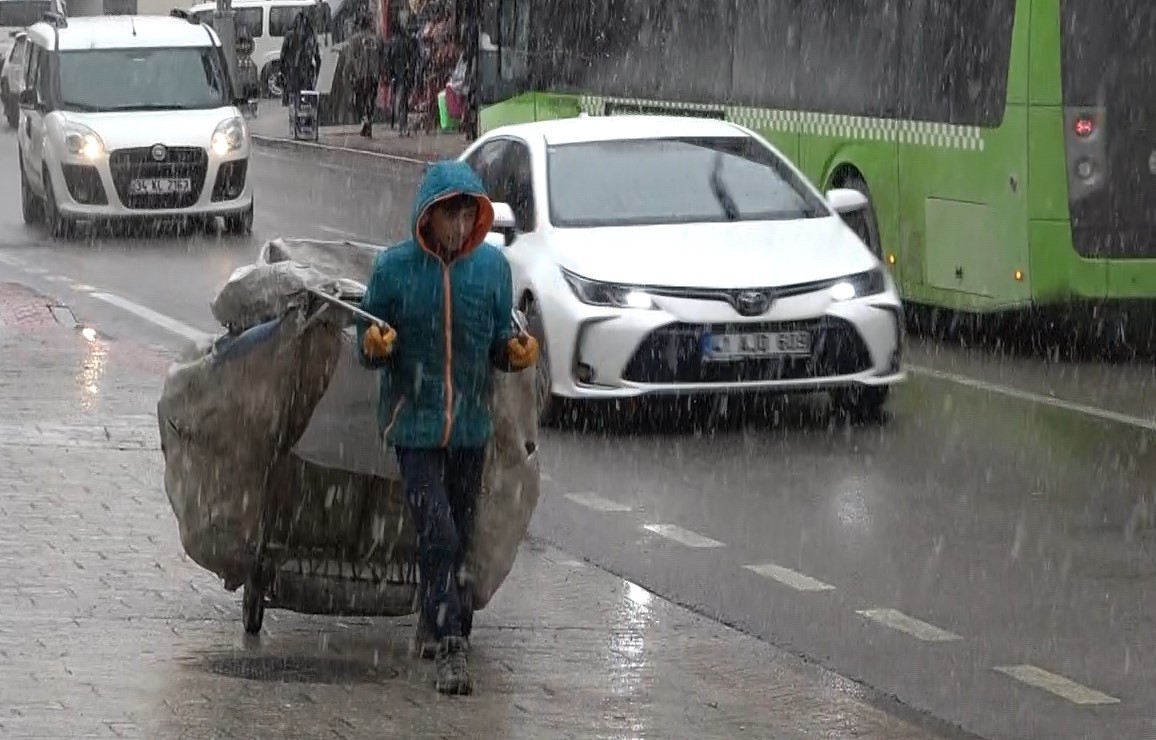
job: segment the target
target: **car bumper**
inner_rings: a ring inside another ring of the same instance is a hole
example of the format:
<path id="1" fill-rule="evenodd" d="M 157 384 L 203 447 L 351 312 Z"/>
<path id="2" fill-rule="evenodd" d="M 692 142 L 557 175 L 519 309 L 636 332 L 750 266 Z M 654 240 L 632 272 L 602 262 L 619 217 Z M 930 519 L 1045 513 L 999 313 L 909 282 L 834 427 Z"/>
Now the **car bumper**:
<path id="1" fill-rule="evenodd" d="M 826 291 L 779 299 L 764 315 L 743 318 L 728 304 L 718 301 L 655 297 L 655 309 L 615 309 L 589 306 L 566 294 L 542 306 L 554 395 L 577 399 L 608 399 L 655 395 L 680 395 L 815 391 L 853 386 L 889 386 L 907 378 L 901 366 L 905 329 L 901 302 L 891 286 L 886 292 L 854 300 L 835 302 Z M 805 355 L 719 362 L 705 360 L 701 349 L 703 333 L 807 331 L 811 336 L 811 352 Z"/>
<path id="2" fill-rule="evenodd" d="M 241 155 L 218 156 L 206 152 L 204 162 L 196 162 L 170 175 L 174 177 L 189 177 L 192 181 L 192 192 L 185 196 L 132 196 L 129 191 L 129 183 L 137 172 L 132 165 L 117 162 L 109 155 L 91 163 L 66 162 L 50 169 L 60 215 L 77 220 L 96 220 L 130 218 L 179 218 L 225 216 L 246 211 L 253 205 L 253 195 L 250 183 L 248 151 Z M 163 172 L 140 172 L 143 177 L 160 177 L 171 176 Z"/>

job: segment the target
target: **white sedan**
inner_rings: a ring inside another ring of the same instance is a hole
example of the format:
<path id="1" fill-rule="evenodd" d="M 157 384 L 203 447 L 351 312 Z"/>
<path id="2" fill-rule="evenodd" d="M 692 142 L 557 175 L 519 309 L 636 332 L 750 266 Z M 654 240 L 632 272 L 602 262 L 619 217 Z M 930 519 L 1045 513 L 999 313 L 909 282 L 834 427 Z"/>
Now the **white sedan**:
<path id="1" fill-rule="evenodd" d="M 489 240 L 502 246 L 513 269 L 515 296 L 543 350 L 539 369 L 540 409 L 544 423 L 556 412 L 558 399 L 618 399 L 651 395 L 682 395 L 784 391 L 829 391 L 836 406 L 856 416 L 879 413 L 891 386 L 905 379 L 901 364 L 904 328 L 901 302 L 889 273 L 840 216 L 867 207 L 866 197 L 854 190 L 832 190 L 824 198 L 785 157 L 755 132 L 723 121 L 681 117 L 617 116 L 567 119 L 503 127 L 482 136 L 462 156 L 481 177 L 495 206 L 496 227 Z"/>

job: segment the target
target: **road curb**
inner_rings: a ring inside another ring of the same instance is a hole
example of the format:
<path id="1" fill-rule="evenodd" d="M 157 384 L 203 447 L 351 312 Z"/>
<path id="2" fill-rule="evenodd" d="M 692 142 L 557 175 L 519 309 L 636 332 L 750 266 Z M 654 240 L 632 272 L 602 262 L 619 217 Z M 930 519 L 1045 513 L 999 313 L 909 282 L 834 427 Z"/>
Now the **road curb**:
<path id="1" fill-rule="evenodd" d="M 251 141 L 257 146 L 263 148 L 296 151 L 329 151 L 368 157 L 410 165 L 425 166 L 436 161 L 436 158 L 426 159 L 419 159 L 397 154 L 378 152 L 367 150 L 284 138 L 252 134 Z"/>

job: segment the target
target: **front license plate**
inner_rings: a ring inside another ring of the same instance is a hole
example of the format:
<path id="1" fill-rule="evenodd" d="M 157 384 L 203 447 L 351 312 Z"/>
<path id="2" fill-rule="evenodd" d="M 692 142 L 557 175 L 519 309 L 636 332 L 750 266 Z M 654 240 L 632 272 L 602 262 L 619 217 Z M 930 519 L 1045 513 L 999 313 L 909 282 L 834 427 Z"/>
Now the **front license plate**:
<path id="1" fill-rule="evenodd" d="M 764 332 L 711 334 L 704 337 L 704 357 L 709 361 L 727 361 L 785 356 L 809 355 L 811 351 L 811 333 L 806 331 L 792 332 Z"/>
<path id="2" fill-rule="evenodd" d="M 131 180 L 129 190 L 131 195 L 159 195 L 178 194 L 182 195 L 192 193 L 192 182 L 190 178 L 143 178 Z"/>

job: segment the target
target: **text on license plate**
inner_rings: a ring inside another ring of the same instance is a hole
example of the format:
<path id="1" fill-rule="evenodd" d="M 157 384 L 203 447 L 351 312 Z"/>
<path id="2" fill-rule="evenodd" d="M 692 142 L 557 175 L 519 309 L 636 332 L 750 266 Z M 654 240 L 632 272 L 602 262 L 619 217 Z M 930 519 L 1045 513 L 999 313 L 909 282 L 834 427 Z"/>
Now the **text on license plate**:
<path id="1" fill-rule="evenodd" d="M 186 194 L 192 192 L 192 183 L 191 178 L 143 178 L 130 180 L 129 192 L 133 195 L 153 195 Z"/>
<path id="2" fill-rule="evenodd" d="M 787 355 L 808 355 L 811 350 L 811 333 L 806 331 L 794 331 L 792 332 L 760 332 L 707 335 L 704 339 L 704 354 L 707 360 L 725 360 L 772 357 Z"/>

